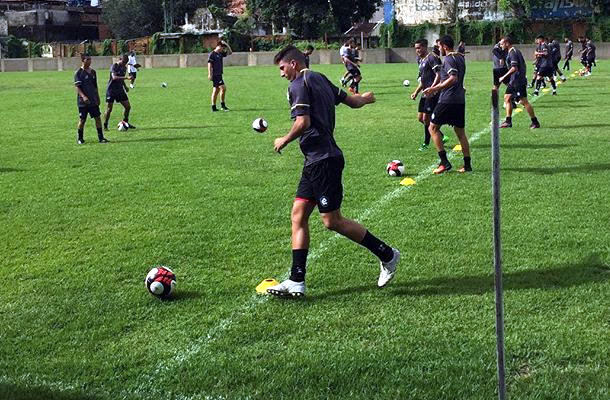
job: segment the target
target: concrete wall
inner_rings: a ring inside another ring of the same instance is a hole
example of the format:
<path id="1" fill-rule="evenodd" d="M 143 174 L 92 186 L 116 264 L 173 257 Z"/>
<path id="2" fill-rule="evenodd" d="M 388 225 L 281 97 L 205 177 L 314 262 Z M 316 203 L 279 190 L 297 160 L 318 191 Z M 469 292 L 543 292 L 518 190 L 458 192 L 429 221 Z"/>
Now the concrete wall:
<path id="1" fill-rule="evenodd" d="M 9 59 L 1 59 L 0 66 L 0 72 L 19 71 L 32 71 L 77 70 L 81 64 L 80 57 L 58 57 L 56 58 Z M 177 68 L 198 67 L 207 68 L 207 54 L 183 54 L 181 55 L 166 55 L 140 56 L 139 61 L 144 68 Z M 391 49 L 368 49 L 361 52 L 365 64 L 416 62 L 416 55 L 413 48 L 393 48 Z M 235 53 L 224 59 L 224 66 L 243 66 L 272 65 L 275 52 L 243 52 Z M 340 64 L 341 60 L 339 56 L 338 50 L 320 50 L 314 52 L 311 58 L 311 64 Z M 466 46 L 466 58 L 470 61 L 491 61 L 491 46 Z M 108 70 L 117 57 L 105 56 L 93 57 L 92 64 L 97 71 Z M 597 43 L 597 59 L 610 59 L 610 43 Z M 515 46 L 523 53 L 526 60 L 532 59 L 535 47 L 533 44 Z M 581 45 L 575 44 L 576 54 L 574 58 L 578 59 L 577 52 Z"/>

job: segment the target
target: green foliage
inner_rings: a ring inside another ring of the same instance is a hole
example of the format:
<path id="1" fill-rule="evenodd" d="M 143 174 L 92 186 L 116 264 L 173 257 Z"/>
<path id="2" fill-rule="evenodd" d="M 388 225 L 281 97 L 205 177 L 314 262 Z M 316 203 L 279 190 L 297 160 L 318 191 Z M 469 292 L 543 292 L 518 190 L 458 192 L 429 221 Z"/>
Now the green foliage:
<path id="1" fill-rule="evenodd" d="M 105 39 L 102 46 L 102 55 L 105 56 L 111 56 L 113 55 L 112 46 L 112 40 L 110 39 Z"/>
<path id="2" fill-rule="evenodd" d="M 127 53 L 128 51 L 128 44 L 127 42 L 123 40 L 119 40 L 117 43 L 117 55 L 121 55 Z"/>
<path id="3" fill-rule="evenodd" d="M 28 42 L 28 49 L 29 57 L 34 58 L 38 57 L 42 57 L 43 49 L 43 44 L 38 42 Z"/>
<path id="4" fill-rule="evenodd" d="M 97 50 L 96 45 L 93 43 L 89 43 L 86 48 L 86 49 L 85 53 L 90 56 L 98 56 L 100 55 L 98 51 Z"/>
<path id="5" fill-rule="evenodd" d="M 11 35 L 6 43 L 7 49 L 7 58 L 24 58 L 28 57 L 28 47 L 25 45 L 23 40 Z"/>
<path id="6" fill-rule="evenodd" d="M 151 55 L 158 54 L 159 48 L 159 46 L 160 32 L 155 32 L 151 37 L 150 41 L 149 52 Z"/>

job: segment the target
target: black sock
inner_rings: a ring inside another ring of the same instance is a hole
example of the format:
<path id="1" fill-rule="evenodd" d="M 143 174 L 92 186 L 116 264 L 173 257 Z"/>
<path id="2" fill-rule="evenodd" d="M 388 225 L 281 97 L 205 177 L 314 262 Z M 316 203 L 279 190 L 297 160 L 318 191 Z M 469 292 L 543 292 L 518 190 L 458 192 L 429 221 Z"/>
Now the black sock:
<path id="1" fill-rule="evenodd" d="M 103 131 L 101 127 L 99 128 L 97 128 L 98 138 L 100 140 L 104 138 Z"/>
<path id="2" fill-rule="evenodd" d="M 553 89 L 554 90 L 556 90 L 556 83 L 554 79 L 551 79 L 550 82 Z"/>
<path id="3" fill-rule="evenodd" d="M 212 104 L 212 109 L 213 111 L 217 110 L 216 104 L 214 104 L 213 106 Z"/>
<path id="4" fill-rule="evenodd" d="M 429 127 L 428 125 L 424 125 L 424 143 L 425 145 L 429 145 L 430 144 L 431 136 L 429 132 Z"/>
<path id="5" fill-rule="evenodd" d="M 226 106 L 224 102 L 221 102 L 221 106 L 222 108 L 226 108 Z"/>
<path id="6" fill-rule="evenodd" d="M 511 116 L 507 116 L 506 118 L 506 122 L 510 124 L 512 124 L 512 118 Z"/>
<path id="7" fill-rule="evenodd" d="M 129 119 L 128 117 L 124 117 L 123 121 L 127 123 L 128 123 Z"/>
<path id="8" fill-rule="evenodd" d="M 533 117 L 532 119 L 531 117 L 531 121 L 534 123 L 538 123 L 537 117 Z"/>
<path id="9" fill-rule="evenodd" d="M 531 86 L 534 86 L 536 82 L 536 78 L 533 78 L 531 82 Z"/>
<path id="10" fill-rule="evenodd" d="M 84 129 L 79 129 L 77 130 L 78 134 L 78 140 L 84 140 Z"/>
<path id="11" fill-rule="evenodd" d="M 464 166 L 467 168 L 471 168 L 471 157 L 464 156 Z"/>
<path id="12" fill-rule="evenodd" d="M 302 282 L 305 280 L 306 268 L 306 262 L 308 253 L 308 249 L 292 249 L 292 255 L 293 259 L 290 278 L 289 279 L 296 282 Z"/>
<path id="13" fill-rule="evenodd" d="M 383 262 L 388 262 L 392 260 L 394 254 L 392 248 L 377 238 L 373 235 L 367 230 L 367 231 L 361 243 L 360 244 L 365 247 L 373 253 Z"/>
<path id="14" fill-rule="evenodd" d="M 536 82 L 535 90 L 538 91 L 539 91 L 540 88 L 543 82 L 542 82 L 543 80 L 542 79 L 538 79 Z"/>
<path id="15" fill-rule="evenodd" d="M 447 158 L 446 151 L 444 150 L 439 152 L 438 153 L 439 157 L 441 161 L 441 164 L 445 165 L 449 164 L 449 162 Z"/>

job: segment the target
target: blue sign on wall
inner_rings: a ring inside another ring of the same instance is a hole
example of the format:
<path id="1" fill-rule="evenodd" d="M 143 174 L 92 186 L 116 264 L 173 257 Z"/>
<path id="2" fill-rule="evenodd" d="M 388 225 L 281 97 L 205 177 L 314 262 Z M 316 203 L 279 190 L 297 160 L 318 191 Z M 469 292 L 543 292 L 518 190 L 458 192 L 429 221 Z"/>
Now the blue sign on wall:
<path id="1" fill-rule="evenodd" d="M 389 25 L 394 17 L 394 1 L 392 0 L 385 0 L 383 1 L 384 13 L 384 23 Z"/>
<path id="2" fill-rule="evenodd" d="M 571 19 L 591 16 L 593 12 L 593 7 L 592 0 L 549 0 L 536 8 L 532 7 L 531 14 L 532 18 L 537 19 Z"/>

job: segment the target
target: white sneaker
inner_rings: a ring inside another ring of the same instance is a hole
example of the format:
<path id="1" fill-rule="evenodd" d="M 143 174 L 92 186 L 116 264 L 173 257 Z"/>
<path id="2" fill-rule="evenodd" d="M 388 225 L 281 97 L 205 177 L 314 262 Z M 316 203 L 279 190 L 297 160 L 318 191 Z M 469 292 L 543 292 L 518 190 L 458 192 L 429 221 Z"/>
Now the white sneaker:
<path id="1" fill-rule="evenodd" d="M 134 86 L 135 85 L 131 84 L 129 85 L 132 90 L 134 87 Z"/>
<path id="2" fill-rule="evenodd" d="M 386 263 L 380 261 L 380 273 L 378 281 L 378 287 L 383 287 L 392 280 L 395 274 L 397 265 L 400 260 L 401 255 L 399 251 L 393 248 L 393 259 Z"/>
<path id="3" fill-rule="evenodd" d="M 305 282 L 296 282 L 289 279 L 274 286 L 267 288 L 267 293 L 277 296 L 292 296 L 297 297 L 304 296 L 306 288 Z"/>

